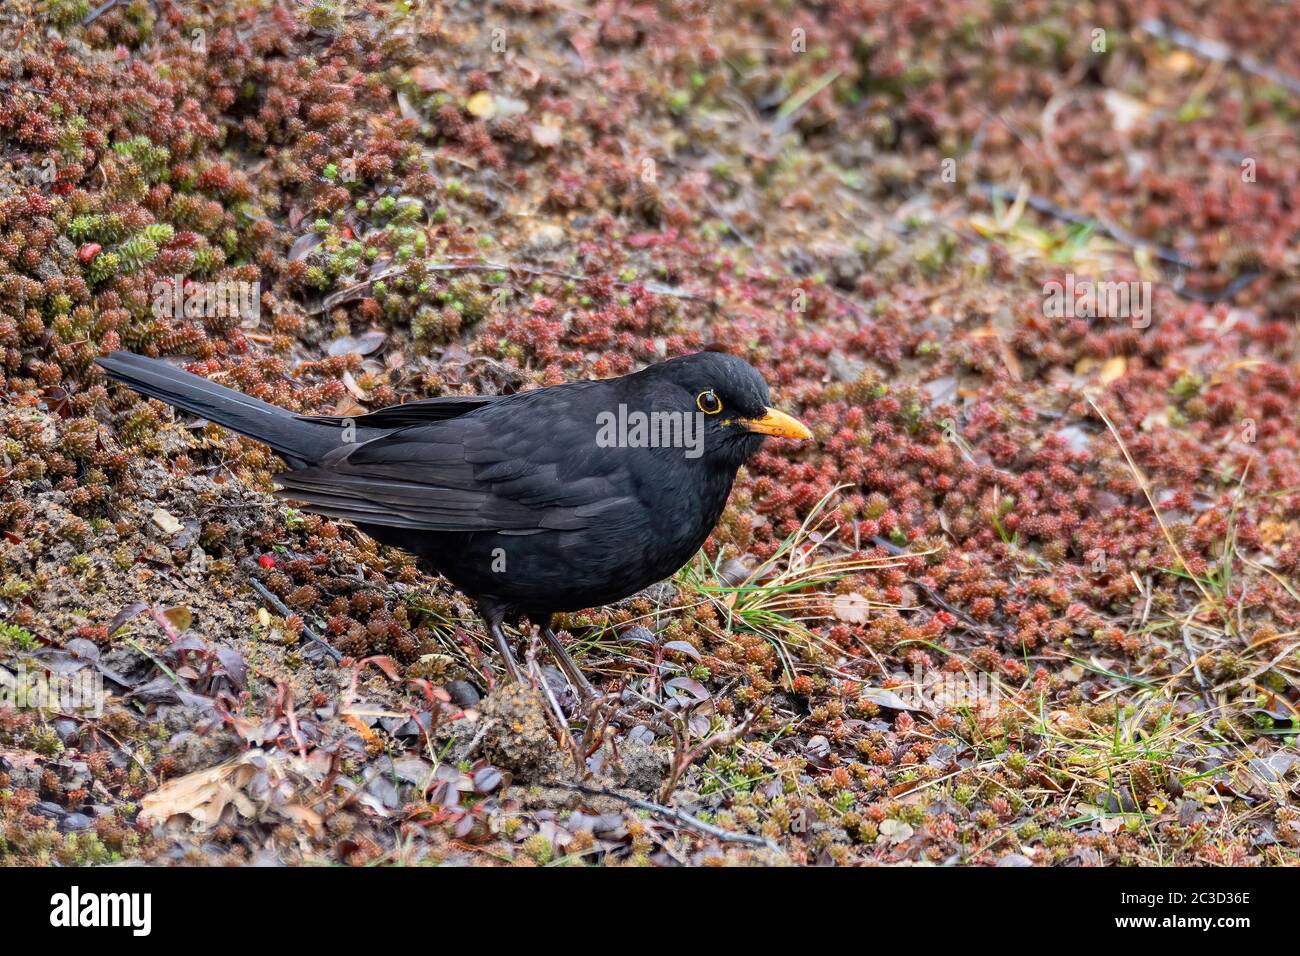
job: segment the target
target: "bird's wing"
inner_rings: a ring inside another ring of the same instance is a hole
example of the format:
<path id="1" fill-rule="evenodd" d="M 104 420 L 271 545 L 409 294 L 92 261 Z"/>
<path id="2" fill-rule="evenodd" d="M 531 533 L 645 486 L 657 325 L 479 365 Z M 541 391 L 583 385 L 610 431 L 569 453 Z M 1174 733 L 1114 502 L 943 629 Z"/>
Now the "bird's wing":
<path id="1" fill-rule="evenodd" d="M 501 400 L 506 396 L 474 396 L 447 396 L 422 400 L 386 407 L 367 414 L 352 417 L 350 421 L 358 428 L 395 428 L 455 418 Z M 340 416 L 296 416 L 306 421 L 323 422 L 334 425 L 341 425 L 350 420 Z"/>
<path id="2" fill-rule="evenodd" d="M 400 428 L 384 436 L 330 452 L 317 465 L 276 475 L 284 496 L 305 502 L 312 510 L 364 523 L 436 531 L 502 531 L 518 533 L 585 528 L 627 503 L 634 484 L 626 479 L 627 457 L 596 448 L 596 423 L 579 387 L 568 386 L 522 394 L 456 418 Z"/>

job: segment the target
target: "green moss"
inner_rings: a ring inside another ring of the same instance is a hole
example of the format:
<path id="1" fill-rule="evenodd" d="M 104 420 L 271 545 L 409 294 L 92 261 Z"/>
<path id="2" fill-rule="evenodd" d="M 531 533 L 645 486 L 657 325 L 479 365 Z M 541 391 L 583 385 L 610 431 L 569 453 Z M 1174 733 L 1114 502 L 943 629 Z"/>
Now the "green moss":
<path id="1" fill-rule="evenodd" d="M 539 865 L 546 865 L 554 859 L 554 852 L 550 839 L 540 834 L 536 834 L 525 841 L 522 848 L 525 855 Z"/>
<path id="2" fill-rule="evenodd" d="M 46 8 L 51 21 L 59 27 L 69 27 L 79 25 L 89 13 L 90 9 L 88 0 L 47 0 Z"/>
<path id="3" fill-rule="evenodd" d="M 113 147 L 114 152 L 138 167 L 146 181 L 150 183 L 162 180 L 167 175 L 170 159 L 170 151 L 165 147 L 156 145 L 145 136 L 136 136 L 129 140 L 115 143 Z"/>

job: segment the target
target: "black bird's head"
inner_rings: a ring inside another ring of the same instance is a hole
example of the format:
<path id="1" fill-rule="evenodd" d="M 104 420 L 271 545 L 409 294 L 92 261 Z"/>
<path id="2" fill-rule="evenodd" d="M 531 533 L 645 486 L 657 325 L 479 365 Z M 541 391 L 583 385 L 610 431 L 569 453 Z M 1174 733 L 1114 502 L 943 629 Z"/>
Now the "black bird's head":
<path id="1" fill-rule="evenodd" d="M 733 471 L 756 452 L 766 436 L 806 440 L 813 437 L 809 429 L 793 417 L 770 406 L 768 386 L 759 373 L 741 358 L 721 352 L 707 351 L 671 359 L 647 369 L 642 374 L 660 381 L 666 380 L 679 389 L 674 401 L 703 425 L 703 458 L 710 463 Z"/>

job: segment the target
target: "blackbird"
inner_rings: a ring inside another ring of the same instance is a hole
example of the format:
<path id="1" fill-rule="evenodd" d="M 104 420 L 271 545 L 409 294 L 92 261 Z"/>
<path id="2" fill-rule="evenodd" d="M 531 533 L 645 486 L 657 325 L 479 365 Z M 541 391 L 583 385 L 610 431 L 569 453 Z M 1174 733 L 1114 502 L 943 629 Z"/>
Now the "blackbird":
<path id="1" fill-rule="evenodd" d="M 350 418 L 299 415 L 150 358 L 120 351 L 96 360 L 111 377 L 142 393 L 266 443 L 286 461 L 290 469 L 276 475 L 278 494 L 302 503 L 306 510 L 351 521 L 372 539 L 408 551 L 476 600 L 510 679 L 521 678 L 501 625 L 508 616 L 525 616 L 537 627 L 569 680 L 584 699 L 596 694 L 551 629 L 552 614 L 613 603 L 675 573 L 697 553 L 719 519 L 739 467 L 771 436 L 808 440 L 812 433 L 794 418 L 769 406 L 768 387 L 757 371 L 739 357 L 711 351 L 674 358 L 615 379 L 576 382 L 503 396 L 452 396 L 409 402 Z"/>

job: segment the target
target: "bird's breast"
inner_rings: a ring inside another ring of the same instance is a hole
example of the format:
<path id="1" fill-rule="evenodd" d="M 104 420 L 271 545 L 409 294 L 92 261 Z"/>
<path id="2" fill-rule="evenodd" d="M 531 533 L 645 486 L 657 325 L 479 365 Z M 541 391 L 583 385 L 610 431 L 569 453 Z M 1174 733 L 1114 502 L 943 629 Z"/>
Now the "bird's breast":
<path id="1" fill-rule="evenodd" d="M 620 489 L 619 497 L 601 504 L 582 528 L 530 532 L 482 532 L 463 537 L 453 546 L 427 556 L 437 569 L 471 597 L 487 596 L 525 611 L 545 612 L 577 610 L 615 602 L 674 574 L 696 554 L 715 526 L 725 506 L 734 474 L 714 474 L 712 468 L 671 466 L 637 469 L 641 480 Z"/>

